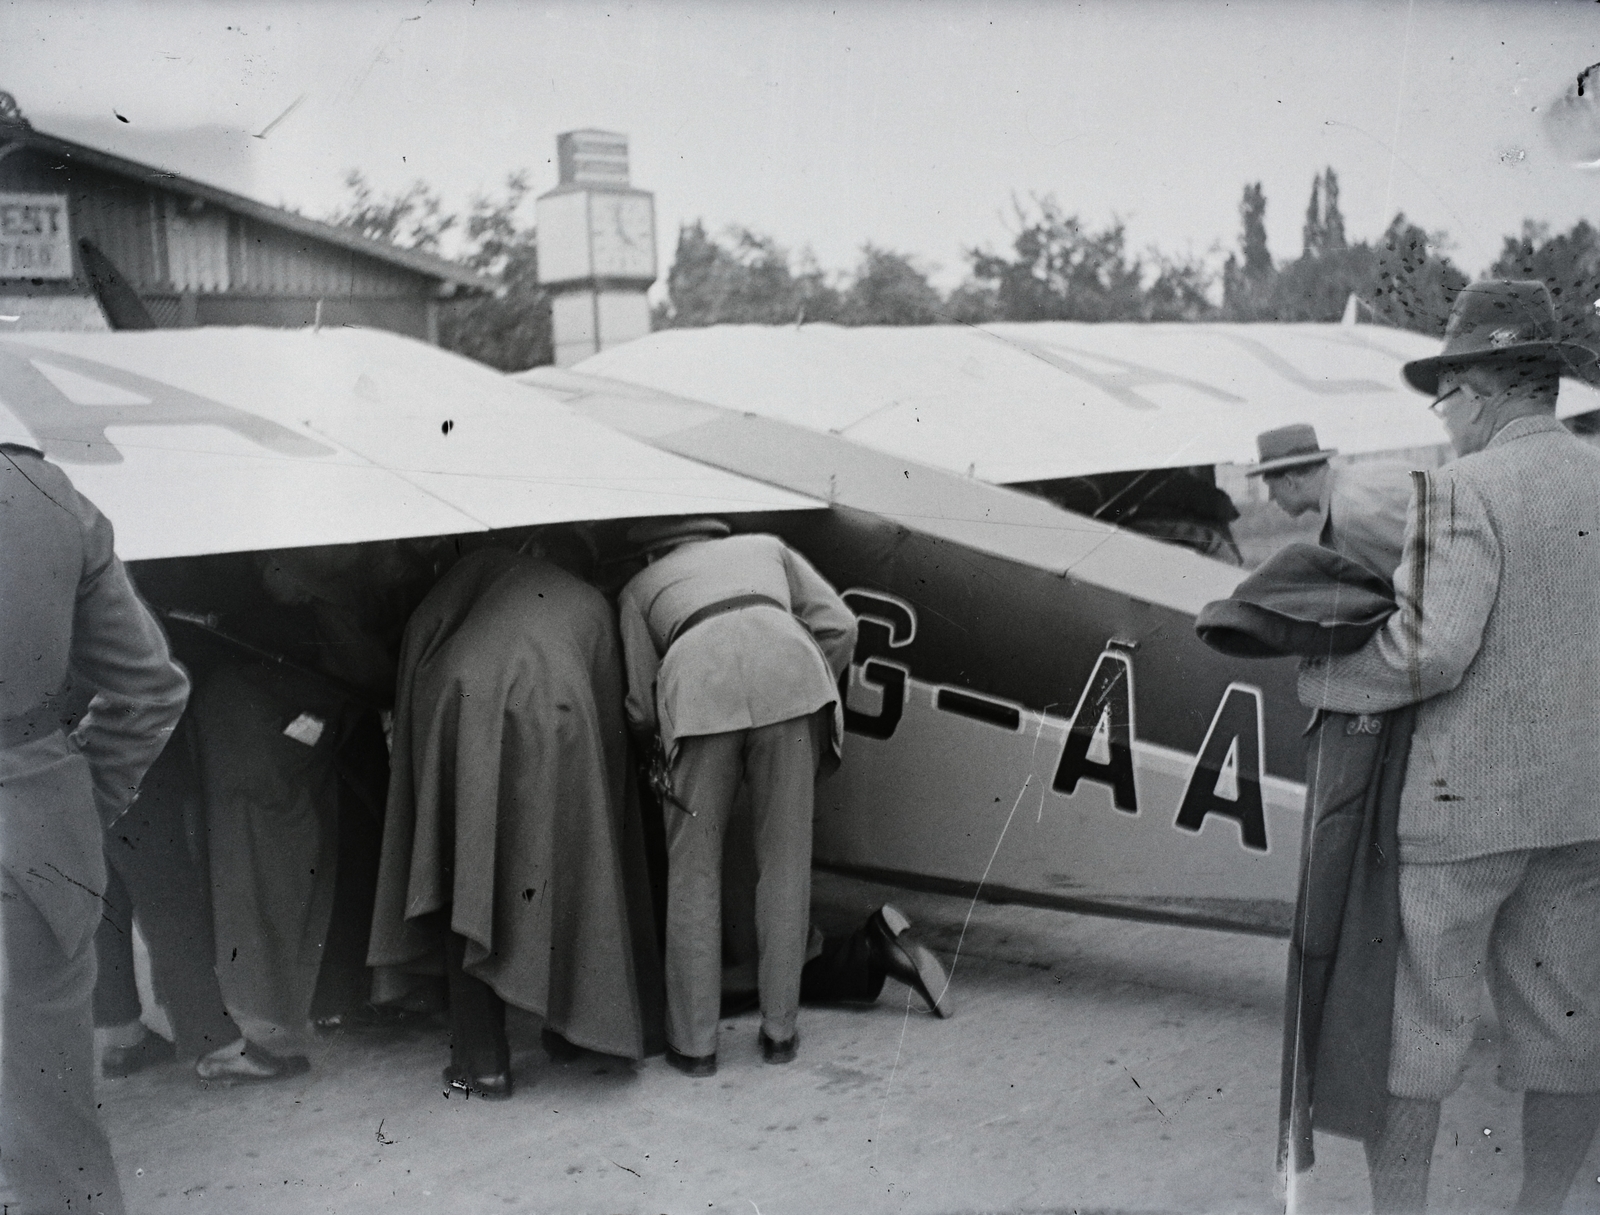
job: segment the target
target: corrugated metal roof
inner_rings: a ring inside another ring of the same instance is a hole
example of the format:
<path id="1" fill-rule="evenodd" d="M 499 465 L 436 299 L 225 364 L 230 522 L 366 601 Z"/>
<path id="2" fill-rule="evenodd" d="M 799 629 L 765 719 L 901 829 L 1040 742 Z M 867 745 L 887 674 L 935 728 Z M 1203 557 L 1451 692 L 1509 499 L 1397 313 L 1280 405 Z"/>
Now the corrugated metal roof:
<path id="1" fill-rule="evenodd" d="M 149 186 L 198 198 L 250 219 L 398 266 L 422 275 L 470 289 L 492 291 L 499 285 L 494 280 L 441 257 L 368 239 L 348 229 L 328 224 L 168 171 L 41 131 L 26 124 L 0 122 L 0 141 L 37 150 L 107 172 L 124 176 Z"/>

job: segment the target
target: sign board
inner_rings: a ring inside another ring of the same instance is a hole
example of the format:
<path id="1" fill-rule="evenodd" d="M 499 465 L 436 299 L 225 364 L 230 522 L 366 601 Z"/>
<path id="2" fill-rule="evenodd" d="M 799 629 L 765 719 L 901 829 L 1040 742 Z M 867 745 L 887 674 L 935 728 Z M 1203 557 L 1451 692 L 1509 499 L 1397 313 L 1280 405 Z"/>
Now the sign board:
<path id="1" fill-rule="evenodd" d="M 72 249 L 69 228 L 67 198 L 62 194 L 0 193 L 0 279 L 13 278 L 65 280 L 72 278 Z"/>

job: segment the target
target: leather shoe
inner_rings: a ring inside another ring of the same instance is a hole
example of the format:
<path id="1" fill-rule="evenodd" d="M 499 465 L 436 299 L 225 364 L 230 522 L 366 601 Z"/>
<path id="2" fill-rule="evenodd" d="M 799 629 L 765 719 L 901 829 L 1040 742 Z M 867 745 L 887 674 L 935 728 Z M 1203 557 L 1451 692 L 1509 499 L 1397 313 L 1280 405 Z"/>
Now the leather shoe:
<path id="1" fill-rule="evenodd" d="M 875 961 L 888 976 L 912 988 L 935 1015 L 942 1018 L 950 1016 L 953 1011 L 948 993 L 948 979 L 941 964 L 931 951 L 911 938 L 909 920 L 894 906 L 885 904 L 867 920 L 866 931 Z"/>
<path id="2" fill-rule="evenodd" d="M 763 1030 L 758 1033 L 764 1061 L 770 1064 L 783 1064 L 791 1062 L 796 1058 L 798 1043 L 798 1032 L 783 1042 L 777 1042 L 772 1039 Z"/>
<path id="3" fill-rule="evenodd" d="M 666 1060 L 672 1066 L 690 1077 L 699 1078 L 714 1076 L 717 1070 L 717 1057 L 715 1052 L 708 1055 L 698 1056 L 687 1055 L 677 1051 L 669 1045 L 666 1049 Z"/>
<path id="4" fill-rule="evenodd" d="M 269 1082 L 292 1077 L 310 1071 L 310 1062 L 306 1055 L 278 1055 L 255 1043 L 242 1039 L 242 1047 L 228 1046 L 201 1057 L 195 1064 L 196 1073 L 202 1081 L 219 1083 L 225 1086 Z"/>
<path id="5" fill-rule="evenodd" d="M 176 1049 L 173 1043 L 161 1036 L 146 1029 L 142 1038 L 132 1046 L 108 1046 L 101 1056 L 101 1074 L 107 1078 L 124 1078 L 150 1067 L 169 1062 L 176 1058 Z"/>
<path id="6" fill-rule="evenodd" d="M 443 1068 L 442 1078 L 447 1088 L 460 1091 L 468 1098 L 475 1096 L 490 1100 L 503 1100 L 512 1096 L 513 1083 L 510 1071 L 501 1071 L 484 1075 L 470 1075 L 454 1063 Z"/>

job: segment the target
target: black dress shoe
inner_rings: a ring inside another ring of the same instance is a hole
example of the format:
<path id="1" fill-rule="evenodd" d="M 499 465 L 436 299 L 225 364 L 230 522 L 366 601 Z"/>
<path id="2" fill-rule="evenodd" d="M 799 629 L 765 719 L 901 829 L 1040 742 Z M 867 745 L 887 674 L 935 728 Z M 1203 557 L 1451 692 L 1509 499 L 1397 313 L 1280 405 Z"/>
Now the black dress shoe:
<path id="1" fill-rule="evenodd" d="M 553 1029 L 545 1028 L 541 1030 L 541 1044 L 546 1054 L 553 1062 L 564 1063 L 575 1061 L 583 1055 L 583 1049 L 575 1044 Z"/>
<path id="2" fill-rule="evenodd" d="M 502 1100 L 512 1096 L 513 1083 L 510 1071 L 501 1071 L 480 1075 L 470 1075 L 454 1063 L 443 1068 L 442 1079 L 449 1089 L 462 1092 L 468 1098 L 475 1096 L 490 1100 Z"/>
<path id="3" fill-rule="evenodd" d="M 141 1039 L 133 1045 L 124 1047 L 116 1046 L 107 1047 L 101 1058 L 102 1075 L 107 1078 L 124 1078 L 150 1067 L 169 1062 L 176 1058 L 176 1049 L 173 1043 L 147 1029 Z"/>
<path id="4" fill-rule="evenodd" d="M 952 1011 L 948 993 L 948 979 L 942 966 L 934 954 L 909 936 L 910 923 L 903 913 L 891 905 L 885 904 L 867 920 L 866 929 L 875 960 L 888 976 L 912 988 L 937 1017 L 949 1017 Z"/>
<path id="5" fill-rule="evenodd" d="M 708 1055 L 698 1056 L 687 1055 L 677 1051 L 669 1045 L 666 1049 L 666 1060 L 673 1067 L 691 1077 L 700 1078 L 714 1076 L 717 1070 L 717 1057 L 714 1052 Z"/>
<path id="6" fill-rule="evenodd" d="M 762 1030 L 759 1035 L 763 1058 L 767 1064 L 783 1064 L 791 1062 L 796 1058 L 798 1043 L 798 1032 L 783 1042 L 777 1042 L 772 1039 Z"/>

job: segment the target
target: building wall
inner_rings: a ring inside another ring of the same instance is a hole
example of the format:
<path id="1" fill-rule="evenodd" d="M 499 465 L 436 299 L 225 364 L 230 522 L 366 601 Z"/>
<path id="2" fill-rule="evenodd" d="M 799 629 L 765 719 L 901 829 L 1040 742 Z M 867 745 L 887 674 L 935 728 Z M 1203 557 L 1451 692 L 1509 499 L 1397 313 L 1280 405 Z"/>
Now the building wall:
<path id="1" fill-rule="evenodd" d="M 0 158 L 0 191 L 67 194 L 72 239 L 88 238 L 114 263 L 162 326 L 219 325 L 305 326 L 315 323 L 318 300 L 322 301 L 322 323 L 372 326 L 434 341 L 434 278 L 176 193 L 76 164 L 65 170 L 30 149 Z M 75 282 L 35 283 L 28 280 L 0 280 L 0 296 L 81 296 L 89 289 L 80 272 Z"/>

